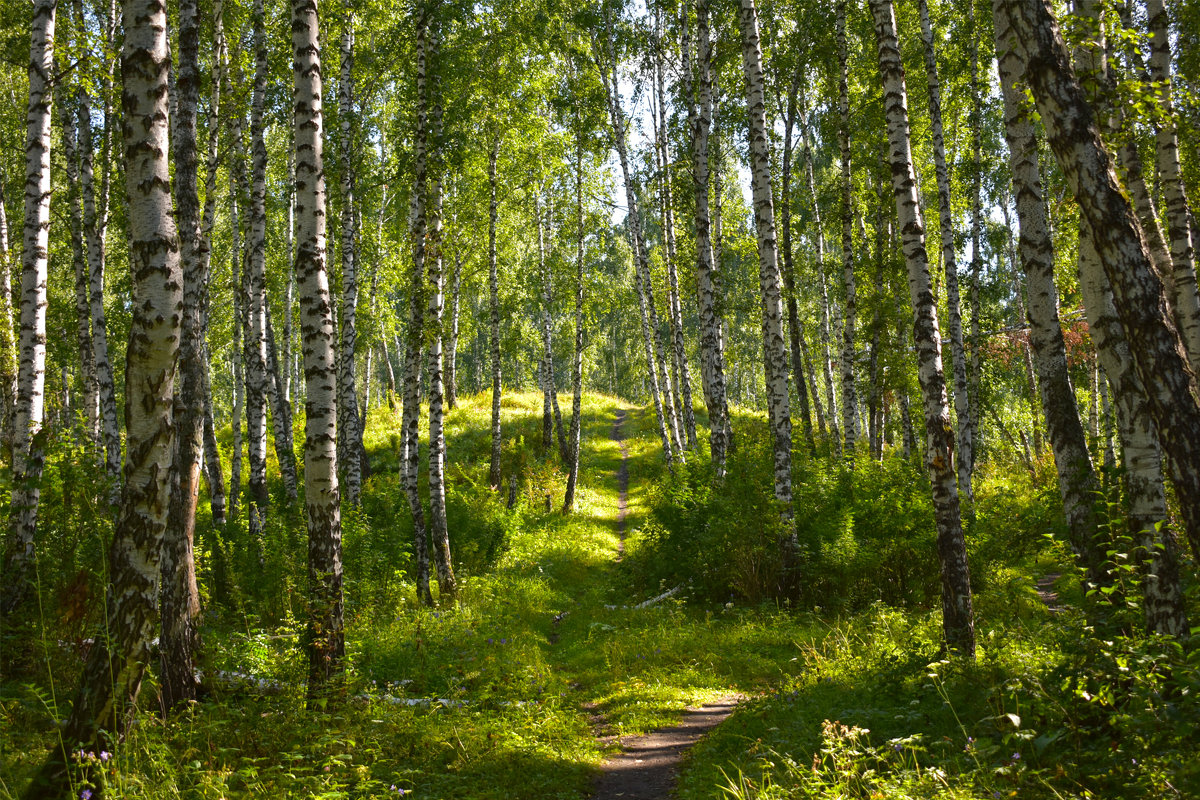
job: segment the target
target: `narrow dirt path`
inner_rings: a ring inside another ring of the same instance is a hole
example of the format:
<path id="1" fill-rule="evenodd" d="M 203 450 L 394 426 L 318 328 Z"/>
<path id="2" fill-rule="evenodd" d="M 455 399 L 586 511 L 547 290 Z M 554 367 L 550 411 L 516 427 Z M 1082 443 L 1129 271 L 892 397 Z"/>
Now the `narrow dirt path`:
<path id="1" fill-rule="evenodd" d="M 743 698 L 735 693 L 719 698 L 698 708 L 686 709 L 679 724 L 641 736 L 618 739 L 621 751 L 603 764 L 594 785 L 593 800 L 664 800 L 673 795 L 679 766 L 685 753 L 706 734 L 731 715 Z M 622 429 L 627 413 L 623 410 L 617 409 L 610 437 L 620 445 L 621 463 L 617 473 L 619 491 L 617 520 L 618 544 L 617 562 L 623 559 L 626 530 L 627 498 L 629 481 L 628 452 Z"/>
<path id="2" fill-rule="evenodd" d="M 622 561 L 624 553 L 624 544 L 626 532 L 627 497 L 629 479 L 628 464 L 628 449 L 623 436 L 622 427 L 626 413 L 623 409 L 617 409 L 611 434 L 611 438 L 619 444 L 621 456 L 621 464 L 617 473 L 619 491 L 617 521 L 617 530 L 619 539 L 617 561 Z"/>
<path id="3" fill-rule="evenodd" d="M 737 695 L 729 695 L 696 709 L 688 709 L 679 724 L 642 736 L 621 740 L 622 752 L 605 762 L 601 774 L 596 780 L 593 800 L 665 800 L 673 795 L 677 778 L 678 767 L 685 753 L 701 738 L 731 715 L 742 698 Z"/>

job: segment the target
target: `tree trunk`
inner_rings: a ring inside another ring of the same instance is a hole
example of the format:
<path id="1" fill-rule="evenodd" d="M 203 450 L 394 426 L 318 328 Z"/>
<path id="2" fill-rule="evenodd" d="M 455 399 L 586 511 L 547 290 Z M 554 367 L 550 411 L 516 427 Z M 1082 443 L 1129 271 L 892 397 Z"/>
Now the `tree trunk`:
<path id="1" fill-rule="evenodd" d="M 74 792 L 74 775 L 66 762 L 68 752 L 109 750 L 122 738 L 131 721 L 158 623 L 158 592 L 160 549 L 167 520 L 172 433 L 171 408 L 180 331 L 178 312 L 183 299 L 179 253 L 169 191 L 166 81 L 168 64 L 165 6 L 136 0 L 126 0 L 122 57 L 125 164 L 133 300 L 125 386 L 128 453 L 119 516 L 109 554 L 110 584 L 106 604 L 106 635 L 97 637 L 90 651 L 69 717 L 43 768 L 28 788 L 26 797 L 58 797 Z M 84 777 L 94 784 L 99 776 L 87 773 Z M 34 30 L 46 30 L 36 20 Z"/>
<path id="2" fill-rule="evenodd" d="M 1200 371 L 1200 300 L 1198 296 L 1195 263 L 1195 234 L 1189 218 L 1187 197 L 1182 179 L 1172 94 L 1169 22 L 1163 0 L 1147 0 L 1146 6 L 1150 38 L 1150 78 L 1157 83 L 1157 105 L 1161 115 L 1157 118 L 1156 151 L 1158 172 L 1164 198 L 1172 268 L 1173 304 L 1193 371 Z"/>
<path id="3" fill-rule="evenodd" d="M 810 392 L 815 409 L 819 434 L 824 439 L 826 435 L 826 410 L 829 418 L 833 439 L 838 440 L 836 416 L 832 392 L 832 376 L 829 369 L 828 316 L 828 302 L 824 278 L 824 242 L 819 201 L 816 192 L 808 119 L 808 109 L 806 88 L 801 81 L 799 92 L 802 149 L 807 189 L 812 211 L 812 238 L 816 253 L 815 269 L 818 277 L 821 320 L 819 327 L 819 337 L 822 343 L 823 360 L 822 375 L 826 382 L 828 408 L 823 410 L 815 375 L 810 362 L 808 372 Z M 802 350 L 807 351 L 806 343 L 802 337 L 800 343 Z"/>
<path id="4" fill-rule="evenodd" d="M 848 85 L 848 57 L 846 39 L 845 3 L 838 3 L 837 8 L 837 37 L 839 65 L 839 110 L 840 184 L 841 192 L 843 288 L 845 293 L 842 354 L 841 358 L 842 420 L 844 443 L 844 459 L 852 464 L 859 432 L 858 397 L 854 374 L 857 300 L 854 267 L 852 225 L 853 210 L 850 147 L 850 127 Z"/>
<path id="5" fill-rule="evenodd" d="M 1069 57 L 1051 12 L 1042 0 L 993 0 L 999 29 L 1001 16 L 1011 28 L 1016 51 L 1025 64 L 1025 71 L 1053 150 L 1092 233 L 1097 252 L 1112 287 L 1113 298 L 1169 462 L 1192 551 L 1200 555 L 1200 407 L 1196 399 L 1196 379 L 1189 366 L 1183 341 L 1170 321 L 1169 307 L 1162 281 L 1151 266 L 1148 246 L 1133 209 L 1118 184 L 1112 160 L 1102 143 L 1096 121 L 1071 68 Z"/>
<path id="6" fill-rule="evenodd" d="M 680 408 L 682 418 L 684 445 L 689 452 L 696 448 L 696 425 L 691 390 L 691 378 L 683 332 L 683 323 L 677 276 L 670 155 L 667 132 L 667 116 L 663 74 L 664 68 L 661 10 L 656 12 L 656 81 L 657 107 L 660 118 L 657 125 L 656 148 L 660 165 L 660 205 L 664 244 L 664 254 L 667 276 L 669 322 L 673 349 L 673 361 L 676 366 L 678 391 L 675 398 Z"/>
<path id="7" fill-rule="evenodd" d="M 345 479 L 346 500 L 353 506 L 358 506 L 361 489 L 361 469 L 360 456 L 362 436 L 356 389 L 355 361 L 358 282 L 356 211 L 356 179 L 354 163 L 354 83 L 353 74 L 355 17 L 353 11 L 347 11 L 341 42 L 341 66 L 338 97 L 342 164 L 341 175 L 342 206 L 341 210 L 340 249 L 342 270 L 340 336 L 338 362 L 338 456 Z"/>
<path id="8" fill-rule="evenodd" d="M 203 448 L 203 405 L 194 401 L 203 394 L 204 321 L 202 311 L 205 282 L 197 172 L 197 109 L 199 97 L 199 14 L 196 0 L 179 0 L 179 59 L 176 83 L 177 107 L 172 144 L 175 168 L 175 217 L 178 228 L 180 261 L 183 280 L 183 300 L 180 317 L 179 366 L 173 401 L 174 455 L 170 476 L 170 504 L 162 546 L 160 668 L 161 702 L 165 713 L 196 698 L 195 653 L 198 645 L 199 597 L 196 583 L 194 546 L 196 513 Z"/>
<path id="9" fill-rule="evenodd" d="M 553 445 L 553 420 L 552 397 L 554 389 L 553 357 L 551 336 L 552 332 L 552 278 L 549 265 L 546 258 L 545 236 L 540 197 L 541 187 L 534 187 L 534 213 L 537 231 L 538 271 L 542 280 L 542 289 L 541 318 L 540 323 L 543 349 L 539 375 L 539 380 L 543 393 L 543 416 L 541 448 L 544 457 L 548 456 Z"/>
<path id="10" fill-rule="evenodd" d="M 804 436 L 810 450 L 815 452 L 815 443 L 802 355 L 801 340 L 803 333 L 799 319 L 792 249 L 791 174 L 793 148 L 792 135 L 796 113 L 796 98 L 803 72 L 798 69 L 793 79 L 787 98 L 787 107 L 784 124 L 784 139 L 781 181 L 781 212 L 783 275 L 787 300 L 788 327 L 792 373 L 797 395 Z"/>
<path id="11" fill-rule="evenodd" d="M 1023 325 L 1027 322 L 1027 315 L 1024 288 L 1025 282 L 1019 277 L 1023 272 L 1019 265 L 1012 234 L 1013 227 L 1011 223 L 1008 198 L 1001 205 L 1003 213 L 1009 259 L 1013 272 L 1014 297 L 1017 313 L 1016 324 Z M 1042 449 L 1041 426 L 1039 422 L 1040 412 L 1040 402 L 1038 398 L 1038 388 L 1034 372 L 1033 361 L 1029 342 L 1026 338 L 1021 343 L 1022 356 L 1029 393 L 1029 406 L 1032 423 L 1034 453 L 1040 457 Z"/>
<path id="12" fill-rule="evenodd" d="M 1092 586 L 1106 585 L 1103 554 L 1095 542 L 1098 529 L 1096 502 L 1100 486 L 1093 467 L 1068 370 L 1065 348 L 1058 311 L 1058 297 L 1053 275 L 1054 251 L 1047 223 L 1035 132 L 1028 118 L 1016 82 L 1022 78 L 1021 64 L 1008 44 L 1009 31 L 999 18 L 995 29 L 1000 78 L 1004 98 L 1005 132 L 1009 148 L 1009 163 L 1020 226 L 1019 250 L 1028 290 L 1030 338 L 1049 439 L 1053 452 L 1071 545 Z"/>
<path id="13" fill-rule="evenodd" d="M 433 160 L 432 201 L 428 207 L 430 218 L 429 244 L 431 252 L 426 253 L 429 295 L 427 330 L 429 385 L 429 452 L 430 538 L 434 551 L 440 600 L 453 605 L 457 594 L 457 584 L 452 566 L 446 510 L 446 488 L 445 483 L 446 445 L 444 431 L 444 394 L 442 370 L 443 318 L 444 305 L 442 245 L 443 241 L 442 217 L 443 177 L 445 173 L 440 71 L 435 70 L 432 110 Z M 431 22 L 430 49 L 436 59 L 441 44 L 436 22 Z"/>
<path id="14" fill-rule="evenodd" d="M 933 34 L 927 0 L 919 0 L 921 30 L 929 89 L 929 105 L 938 196 L 941 247 L 944 269 L 954 383 L 953 401 L 957 413 L 958 481 L 960 495 L 970 504 L 974 502 L 972 485 L 973 439 L 972 416 L 967 367 L 967 356 L 964 346 L 950 179 L 946 162 L 940 88 Z"/>
<path id="15" fill-rule="evenodd" d="M 460 320 L 460 308 L 463 260 L 461 252 L 455 247 L 455 265 L 451 285 L 451 315 L 445 360 L 446 360 L 445 379 L 447 408 L 453 410 L 457 404 L 457 360 Z"/>
<path id="16" fill-rule="evenodd" d="M 696 0 L 697 27 L 698 31 L 695 82 L 697 108 L 691 128 L 692 173 L 695 202 L 694 222 L 697 253 L 697 298 L 700 326 L 700 344 L 702 375 L 709 416 L 711 457 L 718 479 L 724 476 L 728 443 L 724 435 L 728 418 L 728 406 L 717 292 L 717 277 L 719 265 L 715 262 L 709 215 L 709 137 L 712 121 L 712 98 L 711 51 L 708 0 Z"/>
<path id="17" fill-rule="evenodd" d="M 575 328 L 574 356 L 572 366 L 572 414 L 568 439 L 569 456 L 567 462 L 569 469 L 564 498 L 563 513 L 569 513 L 574 510 L 575 493 L 578 479 L 581 436 L 581 406 L 582 384 L 584 274 L 584 228 L 582 174 L 583 143 L 582 134 L 578 129 L 580 121 L 576 118 L 576 161 L 575 165 L 576 189 L 577 246 L 576 259 Z"/>
<path id="18" fill-rule="evenodd" d="M 981 376 L 981 349 L 982 315 L 980 287 L 983 259 L 981 254 L 982 238 L 982 177 L 984 166 L 981 148 L 983 136 L 983 127 L 979 73 L 978 44 L 975 7 L 973 2 L 968 4 L 967 12 L 970 35 L 970 84 L 971 102 L 969 120 L 972 136 L 971 232 L 972 251 L 970 292 L 971 330 L 969 342 L 969 355 L 971 363 L 966 412 L 971 432 L 970 448 L 959 452 L 960 476 L 965 473 L 969 480 L 973 472 L 979 437 L 979 415 L 978 410 Z M 966 493 L 969 514 L 973 514 L 973 492 L 968 484 Z"/>
<path id="19" fill-rule="evenodd" d="M 629 230 L 635 265 L 635 286 L 637 291 L 650 387 L 660 431 L 664 458 L 669 466 L 674 463 L 676 453 L 680 450 L 680 441 L 661 340 L 651 286 L 644 238 L 639 215 L 636 192 L 628 159 L 624 126 L 624 115 L 621 108 L 616 61 L 610 40 L 606 41 L 608 64 L 598 63 L 605 88 L 613 141 L 620 162 L 627 204 L 626 224 Z"/>
<path id="20" fill-rule="evenodd" d="M 1129 526 L 1137 548 L 1133 560 L 1142 573 L 1143 608 L 1148 631 L 1178 637 L 1187 635 L 1188 624 L 1179 581 L 1178 544 L 1175 531 L 1169 524 L 1162 474 L 1161 452 L 1143 387 L 1135 369 L 1114 305 L 1110 286 L 1093 248 L 1085 239 L 1082 243 L 1090 252 L 1081 254 L 1079 278 L 1091 335 L 1113 391 L 1123 449 Z"/>
<path id="21" fill-rule="evenodd" d="M 4 572 L 6 585 L 0 605 L 6 614 L 24 604 L 31 586 L 45 439 L 42 430 L 44 411 L 47 288 L 51 185 L 51 96 L 48 91 L 52 79 L 56 0 L 38 0 L 33 7 L 29 71 L 29 95 L 25 149 L 26 167 L 19 333 L 19 362 L 14 420 L 11 511 L 10 518 L 12 549 Z"/>
<path id="22" fill-rule="evenodd" d="M 7 456 L 11 457 L 17 369 L 17 341 L 14 335 L 12 291 L 12 277 L 8 233 L 8 225 L 4 184 L 7 180 L 0 169 L 0 405 L 0 447 Z"/>
<path id="23" fill-rule="evenodd" d="M 491 411 L 491 446 L 489 472 L 489 484 L 493 491 L 499 491 L 501 487 L 501 449 L 502 443 L 500 410 L 502 393 L 498 283 L 498 270 L 496 244 L 496 231 L 498 214 L 497 191 L 497 161 L 500 145 L 500 138 L 498 132 L 493 138 L 489 154 L 488 175 L 490 193 L 488 247 L 489 280 L 490 350 L 492 394 Z"/>
<path id="24" fill-rule="evenodd" d="M 284 383 L 269 306 L 264 306 L 264 350 L 269 404 L 273 421 L 274 444 L 281 475 L 289 502 L 295 502 L 298 496 L 297 483 L 297 467 L 295 455 L 293 432 L 293 420 L 290 403 L 285 398 L 283 389 Z"/>
<path id="25" fill-rule="evenodd" d="M 894 10 L 890 0 L 869 0 L 878 46 L 890 156 L 892 181 L 914 315 L 914 334 L 918 364 L 918 376 L 924 399 L 926 444 L 926 465 L 930 476 L 937 531 L 937 543 L 942 579 L 943 632 L 949 650 L 961 656 L 973 659 L 975 650 L 974 624 L 966 548 L 962 529 L 947 397 L 942 366 L 940 335 L 925 246 L 924 224 L 919 203 L 911 149 L 904 73 L 896 33 Z"/>
<path id="26" fill-rule="evenodd" d="M 774 496 L 785 522 L 786 531 L 783 542 L 785 567 L 794 569 L 797 543 L 792 522 L 791 423 L 787 379 L 787 354 L 784 336 L 781 279 L 778 262 L 766 121 L 757 11 L 753 0 L 741 0 L 739 17 L 748 114 L 752 185 L 759 265 L 759 276 L 768 419 L 774 460 Z M 790 583 L 794 576 L 785 579 Z"/>
<path id="27" fill-rule="evenodd" d="M 268 71 L 263 0 L 255 0 L 253 18 L 253 45 L 255 53 L 255 71 L 250 117 L 251 161 L 250 201 L 247 227 L 245 269 L 243 275 L 246 326 L 244 344 L 248 479 L 248 536 L 260 565 L 265 559 L 265 522 L 269 504 L 266 471 L 268 377 L 266 365 L 265 317 L 267 313 L 265 276 L 266 218 L 266 180 L 267 154 L 265 142 L 265 99 Z"/>
<path id="28" fill-rule="evenodd" d="M 294 136 L 296 159 L 296 270 L 307 395 L 305 427 L 305 499 L 308 533 L 308 566 L 310 609 L 305 638 L 309 654 L 308 697 L 312 699 L 325 693 L 343 671 L 344 639 L 340 502 L 337 472 L 334 321 L 326 264 L 325 191 L 323 152 L 322 89 L 316 0 L 292 0 L 291 15 L 292 20 Z"/>
<path id="29" fill-rule="evenodd" d="M 426 232 L 425 194 L 427 181 L 428 100 L 426 70 L 429 45 L 428 19 L 422 14 L 418 21 L 417 40 L 417 127 L 414 142 L 414 163 L 415 173 L 411 212 L 412 268 L 410 294 L 410 320 L 407 335 L 404 370 L 404 393 L 402 407 L 402 485 L 409 503 L 414 525 L 414 553 L 417 569 L 416 581 L 418 602 L 426 606 L 433 606 L 433 600 L 430 588 L 430 568 L 426 520 L 418 489 L 419 457 L 419 437 L 421 361 L 424 343 Z"/>

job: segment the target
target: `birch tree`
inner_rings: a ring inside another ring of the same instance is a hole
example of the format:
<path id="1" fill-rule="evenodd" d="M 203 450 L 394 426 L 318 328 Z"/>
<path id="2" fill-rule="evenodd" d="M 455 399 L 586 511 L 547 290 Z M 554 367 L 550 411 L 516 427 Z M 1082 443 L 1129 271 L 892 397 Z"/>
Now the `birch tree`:
<path id="1" fill-rule="evenodd" d="M 353 506 L 358 506 L 361 489 L 361 432 L 356 390 L 355 361 L 358 282 L 356 211 L 356 176 L 354 153 L 355 144 L 354 45 L 355 12 L 348 1 L 341 43 L 341 67 L 338 88 L 338 106 L 340 125 L 342 205 L 341 209 L 340 246 L 342 273 L 339 355 L 338 360 L 338 407 L 339 459 L 345 479 L 346 498 Z"/>
<path id="2" fill-rule="evenodd" d="M 344 636 L 340 500 L 337 470 L 337 418 L 334 320 L 326 264 L 325 198 L 321 67 L 317 0 L 293 0 L 291 6 L 293 65 L 293 126 L 296 157 L 296 271 L 306 383 L 305 458 L 305 501 L 308 535 L 308 567 L 310 610 L 305 636 L 309 659 L 308 695 L 311 699 L 322 695 L 343 671 L 345 651 Z"/>
<path id="3" fill-rule="evenodd" d="M 918 366 L 918 377 L 924 401 L 926 465 L 931 482 L 942 583 L 943 636 L 952 652 L 973 659 L 975 651 L 974 625 L 969 572 L 954 465 L 953 442 L 941 354 L 941 342 L 925 244 L 925 229 L 919 202 L 911 148 L 905 77 L 897 38 L 894 11 L 891 0 L 869 0 L 874 23 L 883 88 L 892 182 L 914 316 L 914 334 Z"/>
<path id="4" fill-rule="evenodd" d="M 39 0 L 34 5 L 30 29 L 29 98 L 26 117 L 24 214 L 18 345 L 19 356 L 13 425 L 12 466 L 12 490 L 10 517 L 12 548 L 5 571 L 6 585 L 2 601 L 3 611 L 8 614 L 24 603 L 28 595 L 33 564 L 42 471 L 44 463 L 44 401 L 46 346 L 46 318 L 51 185 L 50 167 L 52 100 L 50 92 L 53 66 L 56 0 Z"/>
<path id="5" fill-rule="evenodd" d="M 843 309 L 843 338 L 841 359 L 842 421 L 844 440 L 844 456 L 848 462 L 852 462 L 859 432 L 858 399 L 854 373 L 857 304 L 852 227 L 853 218 L 848 79 L 848 58 L 846 36 L 845 4 L 839 2 L 836 26 L 839 66 L 839 133 L 843 286 L 845 294 Z"/>

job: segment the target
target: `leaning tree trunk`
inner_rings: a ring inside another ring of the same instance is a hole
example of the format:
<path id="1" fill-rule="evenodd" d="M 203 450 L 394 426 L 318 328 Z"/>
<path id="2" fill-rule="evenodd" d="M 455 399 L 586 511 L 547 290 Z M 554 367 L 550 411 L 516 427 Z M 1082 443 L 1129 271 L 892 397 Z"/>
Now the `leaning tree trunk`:
<path id="1" fill-rule="evenodd" d="M 26 601 L 31 584 L 44 453 L 43 425 L 46 346 L 46 321 L 51 182 L 50 154 L 51 142 L 51 96 L 49 90 L 52 77 L 56 0 L 38 0 L 33 7 L 29 71 L 29 98 L 27 114 L 25 204 L 20 304 L 18 379 L 14 418 L 10 523 L 13 548 L 4 572 L 6 585 L 0 603 L 5 614 L 14 610 Z"/>
<path id="2" fill-rule="evenodd" d="M 999 28 L 1002 16 L 1011 27 L 1014 48 L 1022 62 L 1051 146 L 1092 233 L 1097 252 L 1112 287 L 1114 301 L 1169 462 L 1188 537 L 1194 552 L 1200 555 L 1200 406 L 1197 402 L 1197 388 L 1180 335 L 1171 323 L 1169 306 L 1162 280 L 1152 267 L 1148 246 L 1132 206 L 1119 185 L 1112 160 L 1104 147 L 1095 118 L 1074 75 L 1069 56 L 1051 12 L 1043 0 L 994 0 L 993 7 Z"/>
<path id="3" fill-rule="evenodd" d="M 921 213 L 911 150 L 904 71 L 901 60 L 891 0 L 869 0 L 877 40 L 884 99 L 892 180 L 914 314 L 914 334 L 918 365 L 918 376 L 924 399 L 926 443 L 926 465 L 930 476 L 937 531 L 937 543 L 942 579 L 943 634 L 950 651 L 972 659 L 975 652 L 974 622 L 965 540 L 963 534 L 954 464 L 953 443 L 941 354 L 941 341 L 925 246 L 924 224 Z"/>
<path id="4" fill-rule="evenodd" d="M 197 176 L 197 108 L 199 96 L 199 14 L 196 0 L 179 0 L 179 60 L 176 80 L 177 108 L 171 144 L 174 158 L 175 217 L 179 232 L 183 295 L 180 318 L 179 369 L 173 401 L 174 455 L 170 476 L 170 503 L 162 550 L 160 666 L 161 701 L 165 712 L 196 698 L 195 655 L 198 646 L 199 596 L 196 582 L 194 546 L 196 513 L 203 448 L 203 404 L 194 401 L 203 395 L 204 320 L 201 312 L 205 283 Z"/>
<path id="5" fill-rule="evenodd" d="M 656 142 L 660 164 L 660 205 L 667 279 L 669 324 L 673 351 L 673 361 L 676 366 L 678 391 L 675 398 L 682 412 L 683 444 L 689 452 L 696 447 L 696 425 L 691 390 L 691 378 L 684 339 L 682 312 L 679 295 L 676 261 L 672 189 L 664 83 L 663 44 L 661 32 L 656 35 L 657 42 L 656 83 L 657 107 L 660 117 Z M 661 11 L 656 16 L 656 30 L 661 31 Z"/>
<path id="6" fill-rule="evenodd" d="M 629 162 L 626 141 L 624 116 L 621 106 L 616 60 L 611 41 L 606 42 L 608 62 L 599 66 L 605 89 L 613 142 L 620 162 L 627 205 L 627 222 L 635 264 L 635 285 L 638 296 L 649 382 L 659 425 L 664 457 L 668 465 L 673 464 L 677 454 L 681 451 L 679 431 L 671 391 L 651 285 L 644 235 L 641 226 L 636 189 Z"/>
<path id="7" fill-rule="evenodd" d="M 553 423 L 552 396 L 555 390 L 554 385 L 552 338 L 552 277 L 545 250 L 545 233 L 540 200 L 541 187 L 534 187 L 534 213 L 537 231 L 538 271 L 542 280 L 542 296 L 540 324 L 543 350 L 539 379 L 543 393 L 542 450 L 543 456 L 547 456 L 553 444 Z"/>
<path id="8" fill-rule="evenodd" d="M 739 17 L 748 114 L 752 186 L 759 266 L 759 276 L 768 417 L 774 464 L 774 496 L 788 529 L 782 544 L 785 549 L 785 566 L 794 569 L 797 543 L 792 521 L 791 424 L 787 379 L 787 350 L 784 336 L 781 279 L 778 262 L 766 121 L 757 11 L 753 0 L 741 0 Z M 790 583 L 794 576 L 785 579 Z"/>
<path id="9" fill-rule="evenodd" d="M 844 441 L 844 458 L 851 464 L 859 432 L 858 397 L 854 375 L 857 298 L 854 265 L 852 225 L 853 210 L 850 147 L 850 126 L 848 84 L 848 56 L 846 38 L 845 3 L 839 3 L 837 7 L 837 35 L 839 66 L 839 131 L 843 285 L 845 294 L 843 310 L 843 342 L 841 359 L 842 421 Z"/>
<path id="10" fill-rule="evenodd" d="M 1195 262 L 1195 234 L 1188 213 L 1189 206 L 1181 173 L 1175 115 L 1173 109 L 1169 23 L 1163 0 L 1147 0 L 1146 7 L 1151 38 L 1150 77 L 1157 85 L 1157 104 L 1161 115 L 1158 119 L 1156 139 L 1157 165 L 1164 199 L 1172 268 L 1173 303 L 1193 371 L 1200 371 L 1200 299 L 1198 295 Z"/>
<path id="11" fill-rule="evenodd" d="M 356 178 L 354 166 L 354 82 L 353 77 L 355 17 L 353 11 L 348 11 L 341 40 L 341 69 L 339 83 L 338 101 L 341 132 L 341 190 L 342 196 L 340 246 L 342 270 L 341 316 L 338 368 L 338 423 L 339 459 L 345 479 L 346 499 L 354 506 L 358 506 L 361 487 L 361 466 L 360 457 L 362 437 L 356 390 L 355 362 L 357 305 L 358 297 L 356 207 Z"/>
<path id="12" fill-rule="evenodd" d="M 1143 608 L 1147 629 L 1154 633 L 1179 637 L 1186 636 L 1189 629 L 1180 583 L 1178 542 L 1174 528 L 1169 524 L 1163 480 L 1161 451 L 1143 387 L 1138 376 L 1113 303 L 1111 288 L 1090 241 L 1084 238 L 1080 246 L 1089 252 L 1081 252 L 1079 281 L 1087 315 L 1089 330 L 1114 395 L 1123 453 L 1129 528 L 1136 542 L 1135 563 L 1142 575 Z"/>
<path id="13" fill-rule="evenodd" d="M 708 0 L 696 0 L 697 26 L 698 30 L 696 70 L 694 84 L 697 97 L 697 108 L 691 129 L 692 174 L 695 202 L 694 222 L 697 254 L 697 303 L 699 312 L 701 365 L 709 416 L 711 457 L 717 477 L 724 477 L 728 444 L 724 435 L 727 426 L 728 410 L 719 313 L 717 307 L 717 286 L 709 207 L 709 138 L 712 122 L 712 82 Z"/>
<path id="14" fill-rule="evenodd" d="M 929 89 L 929 100 L 933 147 L 938 196 L 941 248 L 945 274 L 950 340 L 954 382 L 954 404 L 957 415 L 958 475 L 959 492 L 968 504 L 973 503 L 972 472 L 973 435 L 972 418 L 967 368 L 967 356 L 963 341 L 962 318 L 957 267 L 950 178 L 946 162 L 940 88 L 933 34 L 927 0 L 919 0 L 920 21 Z"/>
<path id="15" fill-rule="evenodd" d="M 265 142 L 265 100 L 268 71 L 263 0 L 254 0 L 253 38 L 256 64 L 252 97 L 250 125 L 251 149 L 251 185 L 246 242 L 247 249 L 243 279 L 246 323 L 244 346 L 248 480 L 248 535 L 260 564 L 265 559 L 264 530 L 269 501 L 266 475 L 267 413 L 268 377 L 266 366 L 265 316 L 267 312 L 265 276 L 266 220 L 266 184 L 267 152 Z"/>
<path id="16" fill-rule="evenodd" d="M 490 197 L 488 247 L 490 347 L 492 395 L 491 400 L 491 445 L 489 471 L 489 485 L 495 492 L 501 489 L 501 399 L 502 393 L 498 277 L 496 242 L 496 232 L 498 212 L 497 189 L 497 162 L 501 138 L 495 134 L 489 151 L 488 174 Z"/>
<path id="17" fill-rule="evenodd" d="M 67 762 L 67 753 L 111 751 L 130 725 L 158 623 L 160 549 L 167 520 L 173 427 L 171 409 L 180 334 L 179 309 L 183 299 L 178 243 L 171 213 L 166 85 L 168 66 L 165 5 L 141 0 L 126 0 L 122 70 L 130 272 L 133 277 L 132 318 L 125 374 L 127 454 L 119 516 L 109 554 L 105 636 L 98 636 L 91 648 L 69 716 L 45 764 L 28 789 L 26 797 L 59 797 L 76 794 L 80 775 Z M 93 788 L 101 779 L 95 761 L 86 761 L 84 778 Z"/>
<path id="18" fill-rule="evenodd" d="M 581 431 L 581 406 L 582 384 L 584 269 L 584 219 L 583 212 L 582 167 L 583 147 L 582 134 L 577 131 L 576 148 L 576 209 L 577 231 L 575 317 L 575 331 L 574 354 L 572 365 L 572 414 L 568 439 L 568 475 L 564 498 L 563 513 L 571 513 L 574 509 L 575 493 L 578 480 Z M 576 119 L 577 127 L 580 120 Z"/>
<path id="19" fill-rule="evenodd" d="M 1103 570 L 1103 553 L 1095 546 L 1098 523 L 1096 504 L 1100 485 L 1094 470 L 1068 370 L 1065 346 L 1058 311 L 1058 297 L 1054 277 L 1054 250 L 1047 221 L 1036 137 L 1020 94 L 1021 65 L 1008 43 L 1010 32 L 998 18 L 995 35 L 1004 103 L 1005 133 L 1009 149 L 1009 164 L 1020 227 L 1019 242 L 1020 259 L 1027 283 L 1030 338 L 1048 434 L 1054 456 L 1071 546 L 1087 574 L 1087 580 L 1093 587 L 1107 583 Z"/>
<path id="20" fill-rule="evenodd" d="M 305 426 L 305 499 L 308 533 L 308 568 L 310 608 L 305 637 L 309 656 L 309 698 L 321 696 L 344 669 L 344 640 L 340 500 L 337 471 L 334 322 L 326 263 L 325 196 L 323 149 L 322 88 L 316 0 L 292 0 L 292 20 L 294 136 L 296 159 L 296 270 L 307 395 Z"/>

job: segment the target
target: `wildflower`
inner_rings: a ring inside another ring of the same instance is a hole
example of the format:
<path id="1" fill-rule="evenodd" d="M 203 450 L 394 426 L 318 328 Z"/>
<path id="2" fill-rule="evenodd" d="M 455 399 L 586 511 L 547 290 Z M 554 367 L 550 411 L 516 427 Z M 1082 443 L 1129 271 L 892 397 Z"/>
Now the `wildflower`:
<path id="1" fill-rule="evenodd" d="M 500 645 L 504 645 L 508 643 L 508 639 L 503 637 L 500 641 Z"/>
<path id="2" fill-rule="evenodd" d="M 99 757 L 102 762 L 106 762 L 110 759 L 111 755 L 108 751 L 101 751 Z"/>
<path id="3" fill-rule="evenodd" d="M 1000 791 L 993 791 L 992 796 L 993 800 L 998 800 L 1002 795 Z"/>
<path id="4" fill-rule="evenodd" d="M 1020 761 L 1021 757 L 1020 752 L 1015 752 L 1011 755 L 1010 759 L 1013 763 Z"/>
<path id="5" fill-rule="evenodd" d="M 895 752 L 899 752 L 902 750 L 902 746 L 900 743 L 897 743 L 893 744 L 893 749 Z"/>
<path id="6" fill-rule="evenodd" d="M 487 640 L 488 645 L 492 645 L 493 643 L 493 638 L 489 637 Z"/>
<path id="7" fill-rule="evenodd" d="M 79 796 L 81 800 L 91 800 L 93 793 L 91 789 L 86 788 L 81 791 Z"/>

